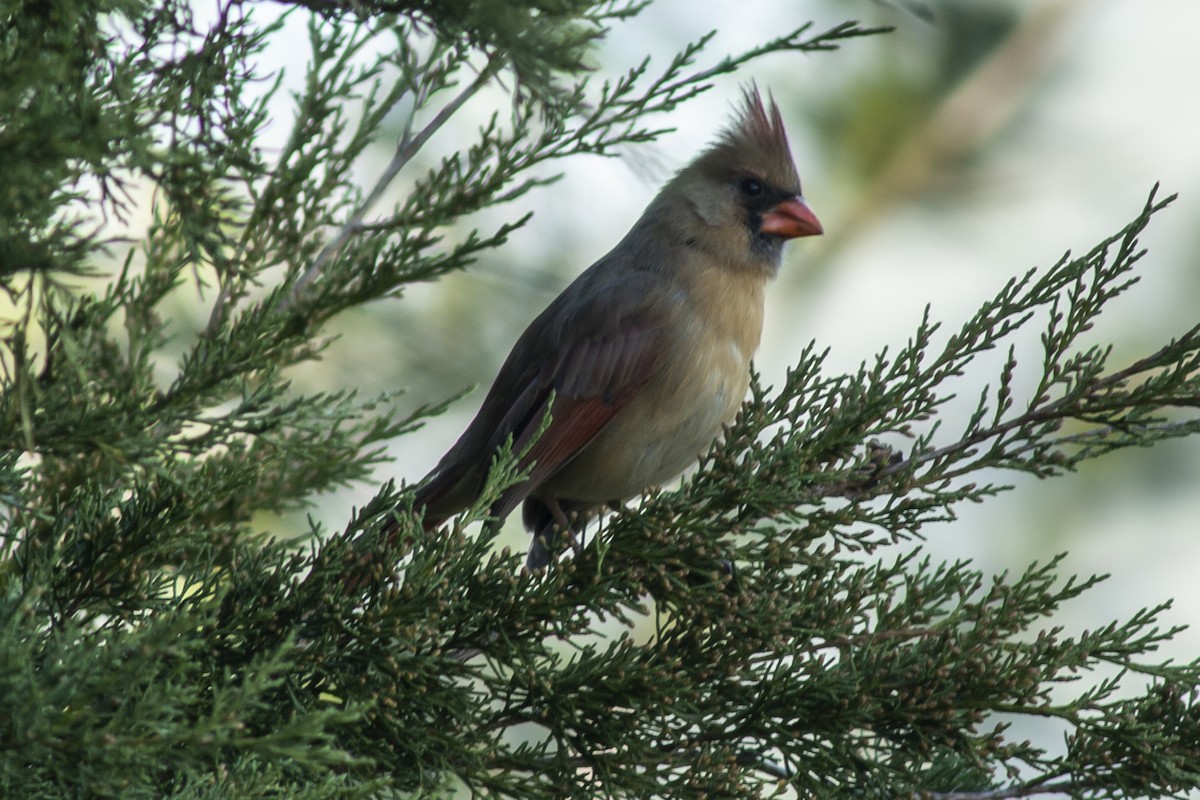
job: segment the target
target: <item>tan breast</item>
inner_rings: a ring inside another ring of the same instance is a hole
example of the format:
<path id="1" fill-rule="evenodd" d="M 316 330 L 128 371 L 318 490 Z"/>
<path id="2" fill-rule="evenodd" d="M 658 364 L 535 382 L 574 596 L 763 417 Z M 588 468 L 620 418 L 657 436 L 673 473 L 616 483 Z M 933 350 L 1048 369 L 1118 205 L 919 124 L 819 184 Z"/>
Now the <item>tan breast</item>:
<path id="1" fill-rule="evenodd" d="M 737 413 L 748 389 L 750 361 L 761 339 L 764 279 L 715 269 L 693 274 L 680 287 L 683 312 L 679 315 L 668 338 L 671 353 L 664 368 L 647 383 L 639 393 L 580 454 L 535 493 L 561 498 L 595 502 L 626 499 L 670 480 L 697 460 Z"/>

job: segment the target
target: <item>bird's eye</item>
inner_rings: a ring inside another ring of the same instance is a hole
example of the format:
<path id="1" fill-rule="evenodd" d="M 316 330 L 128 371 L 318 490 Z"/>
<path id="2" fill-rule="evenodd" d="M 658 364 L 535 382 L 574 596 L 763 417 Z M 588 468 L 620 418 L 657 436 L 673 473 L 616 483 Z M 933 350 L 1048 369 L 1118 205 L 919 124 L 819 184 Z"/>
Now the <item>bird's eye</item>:
<path id="1" fill-rule="evenodd" d="M 764 192 L 764 186 L 760 181 L 754 178 L 745 178 L 739 183 L 739 188 L 742 193 L 748 197 L 755 198 L 760 197 Z"/>

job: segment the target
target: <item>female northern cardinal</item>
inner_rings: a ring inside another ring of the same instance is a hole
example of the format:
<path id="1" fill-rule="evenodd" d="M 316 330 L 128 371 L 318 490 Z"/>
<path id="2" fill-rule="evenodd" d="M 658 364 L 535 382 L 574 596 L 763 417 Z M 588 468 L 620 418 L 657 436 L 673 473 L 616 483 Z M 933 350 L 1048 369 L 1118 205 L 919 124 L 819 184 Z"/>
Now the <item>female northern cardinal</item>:
<path id="1" fill-rule="evenodd" d="M 823 233 L 820 223 L 804 201 L 777 105 L 765 108 L 757 90 L 749 90 L 734 124 L 665 186 L 618 245 L 569 285 L 531 324 L 515 344 L 472 423 L 419 488 L 414 507 L 423 508 L 425 530 L 435 527 L 476 500 L 495 452 L 511 435 L 514 453 L 524 451 L 549 412 L 552 421 L 519 461 L 529 478 L 505 491 L 490 510 L 499 521 L 524 501 L 523 520 L 535 537 L 526 562 L 533 569 L 548 563 L 555 529 L 570 532 L 569 514 L 629 498 L 670 479 L 694 462 L 734 417 L 748 388 L 750 360 L 761 339 L 765 282 L 777 272 L 784 240 Z"/>

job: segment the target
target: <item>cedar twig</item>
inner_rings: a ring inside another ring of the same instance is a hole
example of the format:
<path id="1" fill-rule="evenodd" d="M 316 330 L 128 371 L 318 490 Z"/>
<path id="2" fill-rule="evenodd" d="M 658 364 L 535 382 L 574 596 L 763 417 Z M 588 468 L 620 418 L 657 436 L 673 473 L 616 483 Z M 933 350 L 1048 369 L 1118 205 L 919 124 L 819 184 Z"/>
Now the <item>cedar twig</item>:
<path id="1" fill-rule="evenodd" d="M 398 143 L 394 155 L 373 188 L 332 240 L 328 242 L 305 271 L 295 282 L 289 295 L 280 302 L 279 311 L 285 310 L 298 299 L 304 289 L 318 277 L 322 271 L 348 241 L 363 230 L 363 218 L 378 201 L 399 173 L 439 129 L 473 96 L 497 73 L 500 63 L 493 58 L 480 73 L 477 78 L 440 110 L 416 135 L 412 135 L 411 124 L 407 126 Z"/>

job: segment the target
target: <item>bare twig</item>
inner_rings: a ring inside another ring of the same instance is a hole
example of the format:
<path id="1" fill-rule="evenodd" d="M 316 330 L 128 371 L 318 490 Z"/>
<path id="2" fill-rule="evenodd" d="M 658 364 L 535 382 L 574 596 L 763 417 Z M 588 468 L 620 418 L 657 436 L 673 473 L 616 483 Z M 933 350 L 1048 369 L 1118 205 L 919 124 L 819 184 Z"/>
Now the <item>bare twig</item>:
<path id="1" fill-rule="evenodd" d="M 1007 800 L 1011 798 L 1022 798 L 1045 794 L 1060 794 L 1077 793 L 1084 789 L 1095 787 L 1069 779 L 1054 782 L 1035 782 L 1019 784 L 982 791 L 922 792 L 916 796 L 921 800 Z"/>
<path id="2" fill-rule="evenodd" d="M 280 310 L 284 310 L 296 300 L 307 285 L 313 282 L 346 242 L 363 230 L 363 218 L 378 201 L 395 178 L 432 136 L 474 95 L 496 74 L 500 63 L 493 58 L 473 81 L 445 106 L 414 136 L 409 122 L 397 145 L 395 153 L 373 188 L 332 240 L 326 244 L 307 269 L 295 282 L 289 295 L 280 304 Z"/>
<path id="3" fill-rule="evenodd" d="M 221 283 L 210 316 L 203 333 L 207 337 L 212 337 L 225 321 L 231 296 L 229 280 L 221 281 Z"/>

